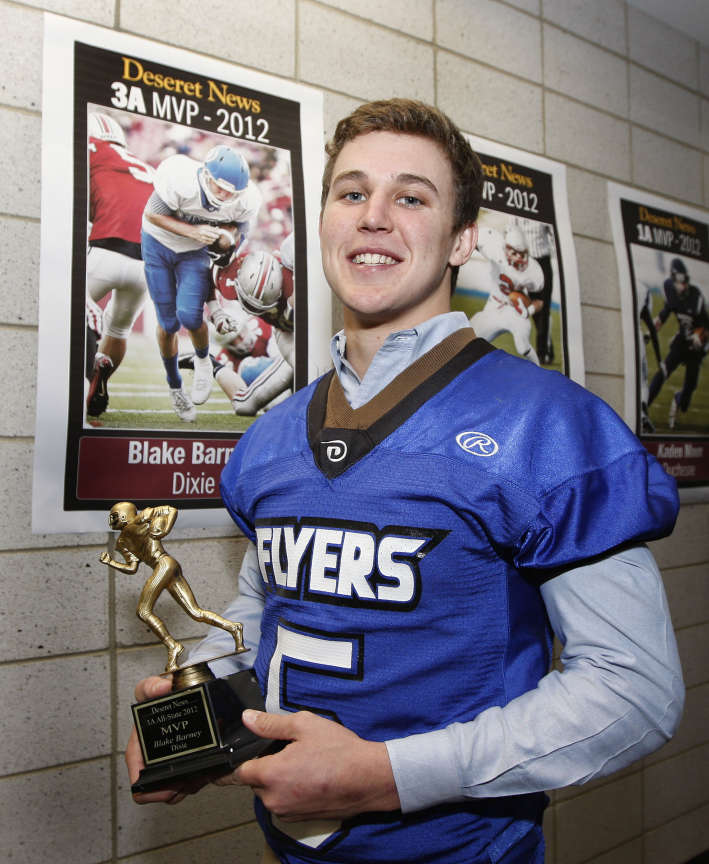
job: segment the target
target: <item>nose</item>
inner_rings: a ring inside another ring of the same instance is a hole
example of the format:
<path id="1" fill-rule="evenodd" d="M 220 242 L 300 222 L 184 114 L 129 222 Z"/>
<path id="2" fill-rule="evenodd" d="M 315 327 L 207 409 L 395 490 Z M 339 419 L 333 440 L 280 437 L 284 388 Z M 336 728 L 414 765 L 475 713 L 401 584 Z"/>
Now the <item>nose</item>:
<path id="1" fill-rule="evenodd" d="M 391 212 L 390 214 L 389 203 L 385 196 L 373 192 L 364 203 L 363 207 L 360 214 L 359 226 L 361 230 L 370 231 L 391 231 L 392 227 Z"/>

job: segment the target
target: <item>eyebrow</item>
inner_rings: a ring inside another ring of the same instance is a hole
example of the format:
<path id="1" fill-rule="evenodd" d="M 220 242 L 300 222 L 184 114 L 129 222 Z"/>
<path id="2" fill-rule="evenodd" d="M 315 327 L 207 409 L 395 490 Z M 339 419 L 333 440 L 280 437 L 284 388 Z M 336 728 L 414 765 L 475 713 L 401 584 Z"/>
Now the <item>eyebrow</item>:
<path id="1" fill-rule="evenodd" d="M 439 193 L 437 188 L 431 180 L 424 176 L 406 172 L 398 174 L 395 178 L 395 182 L 406 185 L 409 184 L 420 184 L 427 188 L 437 196 Z M 353 170 L 342 172 L 335 177 L 332 184 L 334 186 L 339 183 L 351 181 L 363 182 L 368 176 L 365 171 L 353 169 Z"/>

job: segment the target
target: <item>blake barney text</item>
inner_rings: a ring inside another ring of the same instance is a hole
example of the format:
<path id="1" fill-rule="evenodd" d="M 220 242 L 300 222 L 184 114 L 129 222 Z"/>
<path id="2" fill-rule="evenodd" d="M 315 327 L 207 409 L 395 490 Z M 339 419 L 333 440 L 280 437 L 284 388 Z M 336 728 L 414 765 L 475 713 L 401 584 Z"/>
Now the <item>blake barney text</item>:
<path id="1" fill-rule="evenodd" d="M 187 460 L 187 447 L 179 445 L 173 445 L 163 439 L 158 445 L 147 440 L 128 440 L 128 464 L 173 465 L 182 465 L 186 463 L 193 465 L 225 465 L 234 447 L 208 445 L 200 441 L 191 441 L 190 454 L 190 461 Z"/>

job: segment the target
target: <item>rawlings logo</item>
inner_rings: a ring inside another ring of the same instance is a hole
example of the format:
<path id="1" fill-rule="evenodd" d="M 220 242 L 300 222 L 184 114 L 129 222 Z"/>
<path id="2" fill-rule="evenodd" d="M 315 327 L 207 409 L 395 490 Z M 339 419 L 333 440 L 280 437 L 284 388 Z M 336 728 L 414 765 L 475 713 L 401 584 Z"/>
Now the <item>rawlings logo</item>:
<path id="1" fill-rule="evenodd" d="M 456 442 L 463 450 L 476 456 L 489 457 L 495 455 L 499 449 L 497 442 L 487 434 L 481 432 L 471 431 L 466 431 L 456 435 Z"/>
<path id="2" fill-rule="evenodd" d="M 347 455 L 347 446 L 344 441 L 337 439 L 336 440 L 326 441 L 322 441 L 322 446 L 326 447 L 326 453 L 327 459 L 331 462 L 341 462 Z"/>

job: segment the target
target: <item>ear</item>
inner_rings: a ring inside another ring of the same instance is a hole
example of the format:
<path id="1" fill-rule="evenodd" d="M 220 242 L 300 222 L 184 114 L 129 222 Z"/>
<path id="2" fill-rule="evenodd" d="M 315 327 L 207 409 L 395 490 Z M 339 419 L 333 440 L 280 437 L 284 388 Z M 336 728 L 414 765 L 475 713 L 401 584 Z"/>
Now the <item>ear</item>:
<path id="1" fill-rule="evenodd" d="M 466 226 L 457 233 L 449 261 L 450 266 L 460 266 L 467 261 L 477 245 L 478 233 L 477 222 Z"/>

